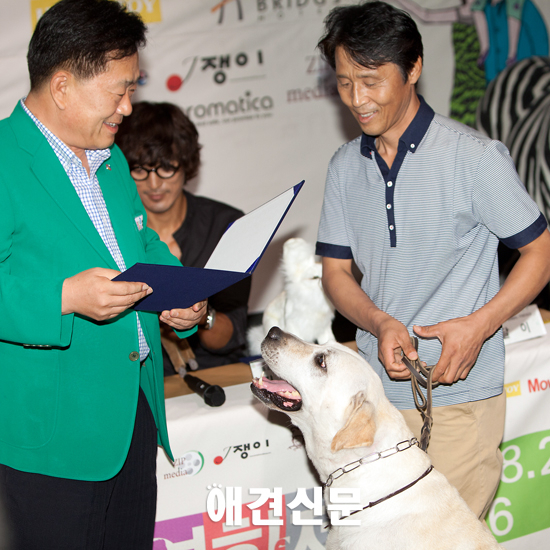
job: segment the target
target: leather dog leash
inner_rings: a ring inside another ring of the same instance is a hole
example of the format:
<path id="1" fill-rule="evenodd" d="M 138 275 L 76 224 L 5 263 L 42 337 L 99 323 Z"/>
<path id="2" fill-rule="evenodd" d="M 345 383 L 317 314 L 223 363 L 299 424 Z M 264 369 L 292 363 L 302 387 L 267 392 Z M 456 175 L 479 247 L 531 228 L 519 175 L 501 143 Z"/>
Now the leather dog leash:
<path id="1" fill-rule="evenodd" d="M 420 447 L 426 453 L 429 443 L 431 429 L 433 424 L 432 407 L 432 389 L 438 386 L 438 382 L 432 382 L 433 372 L 434 366 L 423 367 L 419 357 L 413 361 L 403 354 L 402 360 L 411 373 L 411 385 L 416 407 L 421 414 L 423 421 L 423 425 L 421 430 Z M 415 337 L 411 337 L 411 342 L 414 346 L 418 353 L 418 339 Z M 420 387 L 420 385 L 428 390 L 425 397 Z"/>

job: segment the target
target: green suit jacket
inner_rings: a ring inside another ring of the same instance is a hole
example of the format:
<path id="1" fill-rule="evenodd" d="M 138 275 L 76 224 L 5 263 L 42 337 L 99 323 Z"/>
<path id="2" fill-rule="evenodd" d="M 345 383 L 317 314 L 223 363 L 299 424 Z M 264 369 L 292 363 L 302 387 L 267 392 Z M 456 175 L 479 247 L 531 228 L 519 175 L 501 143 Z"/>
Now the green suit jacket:
<path id="1" fill-rule="evenodd" d="M 133 431 L 139 386 L 143 388 L 156 421 L 160 443 L 170 455 L 165 415 L 161 348 L 157 314 L 139 312 L 141 324 L 151 350 L 147 361 L 140 368 L 136 315 L 132 309 L 107 322 L 96 322 L 77 314 L 61 315 L 62 284 L 65 279 L 93 267 L 118 268 L 91 221 L 56 155 L 34 123 L 18 103 L 10 118 L 0 121 L 0 192 L 2 200 L 0 219 L 0 462 L 16 469 L 59 477 L 92 481 L 109 479 L 120 470 L 127 455 Z M 97 175 L 121 252 L 128 268 L 137 262 L 181 265 L 155 233 L 146 227 L 146 215 L 122 152 L 115 146 L 109 159 L 99 168 Z"/>

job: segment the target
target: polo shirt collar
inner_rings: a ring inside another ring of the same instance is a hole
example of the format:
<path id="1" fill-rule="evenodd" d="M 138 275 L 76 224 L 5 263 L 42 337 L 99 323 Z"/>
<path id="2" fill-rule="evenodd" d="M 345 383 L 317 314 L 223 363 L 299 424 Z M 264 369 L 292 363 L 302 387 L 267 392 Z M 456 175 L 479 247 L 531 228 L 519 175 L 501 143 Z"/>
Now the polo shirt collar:
<path id="1" fill-rule="evenodd" d="M 418 146 L 426 133 L 435 114 L 432 108 L 427 104 L 422 96 L 418 95 L 420 102 L 420 106 L 413 120 L 400 138 L 400 142 L 409 150 L 413 153 L 417 150 Z M 376 150 L 375 137 L 367 135 L 363 133 L 361 137 L 361 155 L 371 158 L 371 152 Z"/>

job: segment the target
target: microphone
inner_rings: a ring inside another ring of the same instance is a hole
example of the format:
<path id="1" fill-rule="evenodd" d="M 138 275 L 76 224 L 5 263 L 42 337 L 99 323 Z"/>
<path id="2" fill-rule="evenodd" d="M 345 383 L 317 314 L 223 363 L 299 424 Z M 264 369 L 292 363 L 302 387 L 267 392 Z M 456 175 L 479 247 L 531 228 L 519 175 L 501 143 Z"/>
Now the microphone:
<path id="1" fill-rule="evenodd" d="M 206 404 L 212 407 L 217 407 L 222 405 L 225 401 L 226 397 L 223 388 L 217 385 L 212 385 L 208 384 L 199 378 L 189 374 L 185 374 L 183 378 L 192 391 L 201 396 Z"/>

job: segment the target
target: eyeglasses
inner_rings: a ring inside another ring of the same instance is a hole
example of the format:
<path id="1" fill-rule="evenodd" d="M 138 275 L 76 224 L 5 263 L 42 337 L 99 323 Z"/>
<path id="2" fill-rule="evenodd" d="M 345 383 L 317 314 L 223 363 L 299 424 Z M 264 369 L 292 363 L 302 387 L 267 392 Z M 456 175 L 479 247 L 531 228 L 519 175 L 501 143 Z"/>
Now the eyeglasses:
<path id="1" fill-rule="evenodd" d="M 159 166 L 150 169 L 140 166 L 136 166 L 131 168 L 130 172 L 133 179 L 138 181 L 142 181 L 146 180 L 151 172 L 155 172 L 160 178 L 164 179 L 168 179 L 172 177 L 179 170 L 180 166 L 178 165 L 175 166 L 171 165 Z"/>

